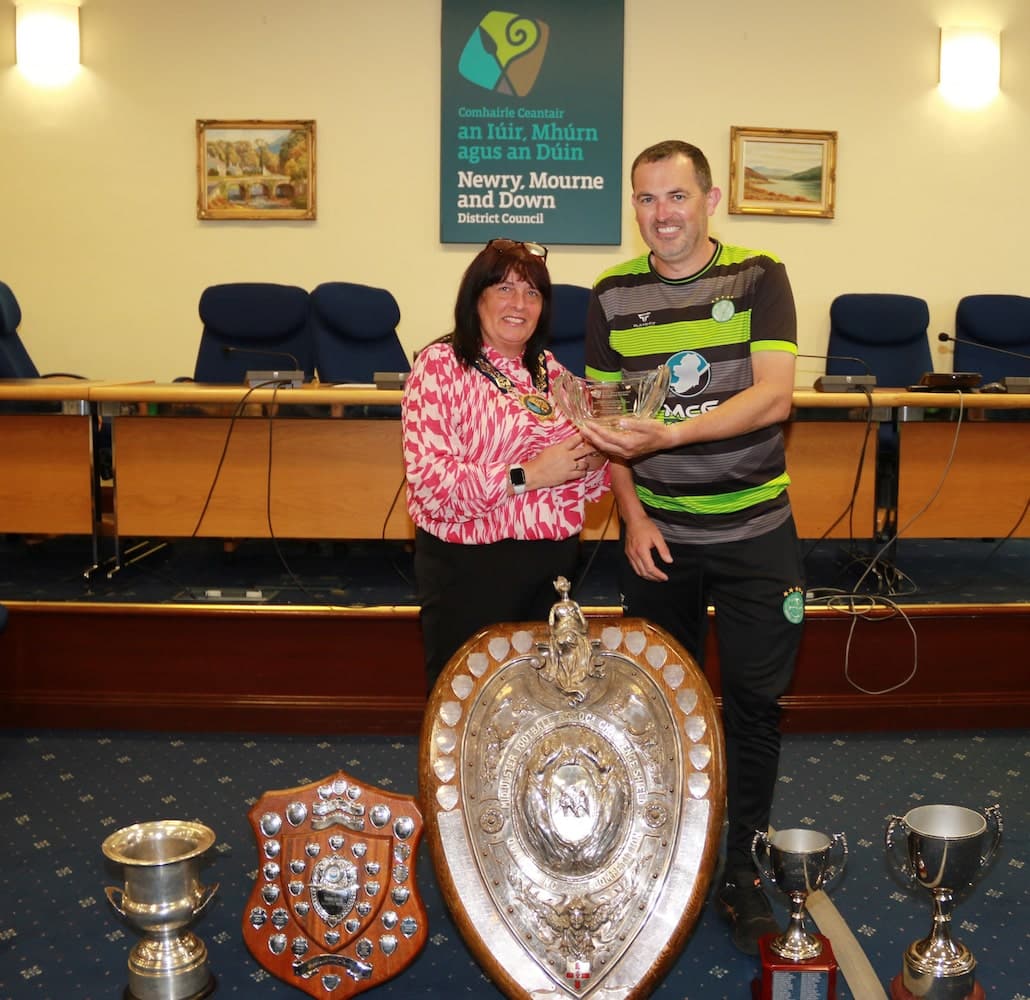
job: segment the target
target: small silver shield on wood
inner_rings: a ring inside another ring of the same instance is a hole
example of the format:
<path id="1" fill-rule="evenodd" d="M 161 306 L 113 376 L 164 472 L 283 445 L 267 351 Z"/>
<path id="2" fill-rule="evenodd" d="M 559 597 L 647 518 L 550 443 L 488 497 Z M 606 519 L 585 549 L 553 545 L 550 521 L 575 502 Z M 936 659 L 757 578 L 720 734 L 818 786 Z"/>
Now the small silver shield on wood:
<path id="1" fill-rule="evenodd" d="M 243 938 L 252 955 L 271 974 L 313 997 L 339 1000 L 363 992 L 402 972 L 415 958 L 428 938 L 427 914 L 417 889 L 415 860 L 423 829 L 421 813 L 413 797 L 391 793 L 338 771 L 319 782 L 265 792 L 249 813 L 261 861 L 257 878 L 243 915 Z"/>
<path id="2" fill-rule="evenodd" d="M 420 788 L 428 842 L 444 897 L 467 944 L 491 979 L 511 998 L 604 996 L 606 1000 L 629 1000 L 649 994 L 676 958 L 698 918 L 716 862 L 724 810 L 725 763 L 721 726 L 712 692 L 695 662 L 667 632 L 641 619 L 585 619 L 560 579 L 561 598 L 545 622 L 496 625 L 471 638 L 449 663 L 432 692 L 420 746 Z"/>

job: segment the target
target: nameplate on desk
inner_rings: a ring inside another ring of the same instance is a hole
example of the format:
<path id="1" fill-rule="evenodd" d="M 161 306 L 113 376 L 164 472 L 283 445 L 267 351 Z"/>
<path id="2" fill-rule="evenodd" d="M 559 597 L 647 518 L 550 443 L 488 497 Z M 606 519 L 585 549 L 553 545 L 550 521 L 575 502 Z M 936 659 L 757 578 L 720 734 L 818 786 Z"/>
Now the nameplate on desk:
<path id="1" fill-rule="evenodd" d="M 1030 393 L 1030 377 L 1024 376 L 1010 376 L 1002 379 L 1002 383 L 1009 393 L 1018 394 Z"/>
<path id="2" fill-rule="evenodd" d="M 817 391 L 830 393 L 856 391 L 876 387 L 876 377 L 871 375 L 824 375 L 817 378 L 814 383 L 814 387 Z"/>
<path id="3" fill-rule="evenodd" d="M 305 374 L 302 370 L 271 370 L 269 371 L 246 371 L 245 376 L 245 382 L 250 387 L 266 386 L 271 388 L 298 387 L 303 385 Z"/>

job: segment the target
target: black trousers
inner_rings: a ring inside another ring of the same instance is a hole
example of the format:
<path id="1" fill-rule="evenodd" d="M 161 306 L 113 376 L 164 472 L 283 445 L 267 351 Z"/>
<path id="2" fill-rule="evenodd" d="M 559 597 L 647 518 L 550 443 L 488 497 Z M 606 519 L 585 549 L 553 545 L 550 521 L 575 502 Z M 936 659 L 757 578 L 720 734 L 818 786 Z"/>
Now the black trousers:
<path id="1" fill-rule="evenodd" d="M 552 584 L 559 575 L 572 581 L 578 564 L 579 535 L 562 540 L 504 540 L 491 544 L 467 545 L 445 542 L 420 529 L 416 532 L 414 565 L 420 612 L 427 677 L 430 689 L 454 653 L 475 633 L 495 623 L 517 621 L 546 621 L 552 605 L 560 599 Z"/>
<path id="2" fill-rule="evenodd" d="M 669 576 L 668 582 L 651 582 L 636 576 L 623 553 L 619 573 L 626 613 L 648 619 L 670 632 L 702 666 L 708 622 L 707 608 L 711 603 L 715 608 L 727 765 L 727 872 L 751 865 L 751 844 L 756 831 L 768 828 L 778 769 L 781 741 L 779 700 L 792 680 L 802 630 L 797 609 L 804 590 L 802 560 L 793 520 L 764 535 L 744 541 L 706 545 L 669 545 L 674 563 L 660 566 Z"/>

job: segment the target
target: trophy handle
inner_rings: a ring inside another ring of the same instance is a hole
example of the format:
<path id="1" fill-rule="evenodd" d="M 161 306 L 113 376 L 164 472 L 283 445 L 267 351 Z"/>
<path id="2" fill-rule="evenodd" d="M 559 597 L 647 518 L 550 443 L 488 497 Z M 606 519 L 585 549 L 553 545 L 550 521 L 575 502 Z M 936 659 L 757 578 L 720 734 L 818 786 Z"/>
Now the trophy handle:
<path id="1" fill-rule="evenodd" d="M 885 832 L 885 845 L 888 861 L 897 872 L 911 885 L 915 883 L 915 874 L 907 859 L 902 859 L 896 847 L 894 838 L 895 832 L 899 826 L 907 829 L 904 818 L 893 814 L 889 819 Z"/>
<path id="2" fill-rule="evenodd" d="M 999 847 L 1004 827 L 1000 806 L 996 804 L 984 809 L 983 813 L 989 829 L 993 828 L 994 833 L 990 846 L 982 857 L 980 865 L 981 870 L 986 869 L 995 856 Z"/>
<path id="3" fill-rule="evenodd" d="M 211 886 L 204 887 L 199 898 L 199 904 L 194 909 L 194 915 L 200 914 L 210 902 L 218 891 L 220 884 L 216 883 Z"/>
<path id="4" fill-rule="evenodd" d="M 107 886 L 104 890 L 109 902 L 116 911 L 122 916 L 126 916 L 124 909 L 120 902 L 115 900 L 114 894 L 117 893 L 120 900 L 124 900 L 124 890 L 120 888 Z"/>
<path id="5" fill-rule="evenodd" d="M 752 841 L 751 853 L 753 861 L 757 869 L 769 884 L 775 884 L 775 878 L 770 868 L 760 860 L 759 851 L 760 846 L 764 848 L 766 858 L 768 859 L 769 853 L 769 840 L 766 832 L 757 831 Z"/>
<path id="6" fill-rule="evenodd" d="M 843 872 L 848 856 L 848 846 L 845 834 L 841 832 L 831 836 L 831 841 L 829 855 L 831 860 L 835 846 L 838 850 L 839 859 L 836 864 L 828 864 L 823 882 L 820 888 L 824 890 L 831 884 L 840 877 Z"/>

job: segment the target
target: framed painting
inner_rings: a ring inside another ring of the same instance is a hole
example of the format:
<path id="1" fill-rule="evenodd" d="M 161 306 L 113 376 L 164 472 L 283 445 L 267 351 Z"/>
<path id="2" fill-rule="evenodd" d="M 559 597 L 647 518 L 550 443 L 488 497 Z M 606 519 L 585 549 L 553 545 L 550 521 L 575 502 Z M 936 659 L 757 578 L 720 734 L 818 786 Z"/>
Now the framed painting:
<path id="1" fill-rule="evenodd" d="M 197 198 L 197 217 L 202 220 L 314 220 L 316 216 L 316 133 L 314 120 L 196 120 L 198 193 Z"/>
<path id="2" fill-rule="evenodd" d="M 731 129 L 730 186 L 728 212 L 735 214 L 748 214 L 834 218 L 837 132 L 821 131 L 735 127 Z"/>

